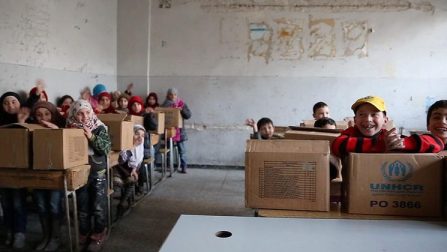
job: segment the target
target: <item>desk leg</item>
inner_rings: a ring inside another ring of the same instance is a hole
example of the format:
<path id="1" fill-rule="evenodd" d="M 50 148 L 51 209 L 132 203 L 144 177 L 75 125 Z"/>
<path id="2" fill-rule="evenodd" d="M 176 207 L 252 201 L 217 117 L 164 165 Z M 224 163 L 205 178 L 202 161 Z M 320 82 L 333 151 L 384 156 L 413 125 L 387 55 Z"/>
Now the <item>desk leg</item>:
<path id="1" fill-rule="evenodd" d="M 79 225 L 78 218 L 77 205 L 76 192 L 74 191 L 72 191 L 71 196 L 72 194 L 72 199 L 74 222 L 75 244 L 75 251 L 79 251 Z"/>
<path id="2" fill-rule="evenodd" d="M 173 153 L 174 151 L 173 142 L 172 138 L 169 138 L 169 150 L 170 148 L 169 155 L 170 159 L 169 166 L 169 177 L 172 177 L 174 166 L 174 157 Z"/>
<path id="3" fill-rule="evenodd" d="M 73 252 L 73 244 L 71 228 L 70 207 L 69 209 L 69 194 L 67 186 L 67 179 L 65 174 L 64 176 L 64 195 L 66 211 L 67 225 L 68 236 L 69 240 L 70 252 Z"/>

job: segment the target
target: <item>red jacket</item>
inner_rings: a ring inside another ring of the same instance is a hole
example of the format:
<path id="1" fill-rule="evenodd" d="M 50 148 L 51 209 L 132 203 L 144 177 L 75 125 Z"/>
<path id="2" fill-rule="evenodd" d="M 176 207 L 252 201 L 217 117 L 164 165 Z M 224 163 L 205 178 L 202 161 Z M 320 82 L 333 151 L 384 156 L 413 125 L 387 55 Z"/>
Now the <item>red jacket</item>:
<path id="1" fill-rule="evenodd" d="M 333 154 L 339 157 L 345 157 L 349 152 L 362 153 L 383 153 L 386 151 L 385 140 L 385 134 L 387 131 L 383 129 L 375 135 L 371 137 L 366 137 L 361 134 L 357 127 L 350 127 L 341 133 L 341 135 L 335 139 L 331 146 L 331 150 Z M 401 152 L 418 153 L 436 153 L 444 149 L 444 143 L 438 138 L 430 134 L 426 134 L 420 135 L 414 134 L 408 137 L 404 137 L 404 148 Z"/>

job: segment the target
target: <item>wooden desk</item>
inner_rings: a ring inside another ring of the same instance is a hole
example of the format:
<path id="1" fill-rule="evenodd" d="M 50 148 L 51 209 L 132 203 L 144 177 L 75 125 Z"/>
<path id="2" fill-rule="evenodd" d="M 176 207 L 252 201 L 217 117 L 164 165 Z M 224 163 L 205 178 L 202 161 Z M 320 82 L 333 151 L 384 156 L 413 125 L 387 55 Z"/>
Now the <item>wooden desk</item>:
<path id="1" fill-rule="evenodd" d="M 90 169 L 90 165 L 86 165 L 62 170 L 40 170 L 22 169 L 0 168 L 0 188 L 25 188 L 36 189 L 59 190 L 63 190 L 65 203 L 67 224 L 67 228 L 70 246 L 70 251 L 73 251 L 73 246 L 75 251 L 79 251 L 79 243 L 78 238 L 79 236 L 76 194 L 76 190 L 86 185 Z M 71 217 L 69 211 L 69 196 L 71 196 L 73 207 L 74 240 L 71 229 Z"/>
<path id="2" fill-rule="evenodd" d="M 199 252 L 204 251 L 225 252 L 229 251 L 238 252 L 254 251 L 258 252 L 271 251 L 299 251 L 364 252 L 393 251 L 418 252 L 423 251 L 438 252 L 445 251 L 447 247 L 447 240 L 445 236 L 447 232 L 447 222 L 431 222 L 400 220 L 361 220 L 339 219 L 300 219 L 210 216 L 182 215 L 179 219 L 161 248 L 160 252 L 189 251 Z M 230 235 L 226 238 L 220 238 Z"/>

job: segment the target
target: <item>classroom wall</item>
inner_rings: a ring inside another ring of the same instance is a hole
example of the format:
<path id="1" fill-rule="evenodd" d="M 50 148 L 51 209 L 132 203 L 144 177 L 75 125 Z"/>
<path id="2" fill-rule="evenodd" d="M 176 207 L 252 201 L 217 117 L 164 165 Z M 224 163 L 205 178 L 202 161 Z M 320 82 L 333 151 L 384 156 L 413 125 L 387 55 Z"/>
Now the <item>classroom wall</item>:
<path id="1" fill-rule="evenodd" d="M 79 97 L 79 91 L 86 86 L 92 87 L 97 83 L 103 83 L 112 90 L 116 89 L 117 47 L 117 0 L 80 0 L 76 1 L 64 0 L 0 0 L 0 92 L 11 91 L 20 91 L 28 92 L 35 84 L 37 77 L 45 80 L 50 101 L 55 101 L 57 97 L 66 94 L 72 95 L 75 99 Z"/>
<path id="2" fill-rule="evenodd" d="M 445 46 L 447 41 L 447 2 L 442 0 L 430 1 L 415 1 L 395 0 L 385 1 L 361 0 L 325 1 L 321 0 L 307 1 L 237 1 L 162 0 L 152 6 L 151 13 L 150 89 L 164 95 L 168 87 L 174 86 L 179 89 L 179 94 L 191 108 L 193 117 L 185 123 L 189 134 L 188 155 L 191 164 L 234 165 L 243 165 L 245 142 L 250 132 L 243 124 L 246 117 L 258 118 L 265 116 L 272 118 L 276 125 L 297 125 L 301 120 L 312 118 L 312 105 L 320 100 L 330 104 L 331 116 L 338 120 L 353 114 L 349 107 L 357 98 L 369 95 L 380 95 L 386 100 L 389 115 L 399 127 L 425 129 L 426 108 L 433 102 L 447 97 L 445 85 L 447 78 L 447 50 Z"/>
<path id="3" fill-rule="evenodd" d="M 146 0 L 124 0 L 118 1 L 117 54 L 117 79 L 118 89 L 122 91 L 126 90 L 128 84 L 133 83 L 134 87 L 132 93 L 143 96 L 147 95 L 149 90 L 149 74 L 150 60 L 149 56 L 150 44 L 150 10 L 152 1 Z"/>

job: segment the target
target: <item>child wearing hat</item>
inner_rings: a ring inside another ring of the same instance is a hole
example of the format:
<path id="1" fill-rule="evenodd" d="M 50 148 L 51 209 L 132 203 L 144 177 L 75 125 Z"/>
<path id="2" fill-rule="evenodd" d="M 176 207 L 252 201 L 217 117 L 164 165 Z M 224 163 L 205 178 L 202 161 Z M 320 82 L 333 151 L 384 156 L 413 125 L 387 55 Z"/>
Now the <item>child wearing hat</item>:
<path id="1" fill-rule="evenodd" d="M 79 213 L 79 226 L 80 232 L 79 241 L 82 246 L 86 245 L 89 239 L 88 251 L 99 251 L 103 245 L 107 235 L 107 179 L 106 175 L 107 163 L 107 156 L 111 149 L 111 141 L 105 125 L 97 117 L 88 101 L 80 99 L 73 103 L 69 110 L 69 115 L 67 119 L 67 128 L 78 128 L 84 130 L 84 134 L 88 140 L 89 154 L 88 160 L 91 168 L 87 184 L 77 191 L 77 198 Z M 93 217 L 93 227 L 92 224 L 91 217 Z"/>
<path id="2" fill-rule="evenodd" d="M 431 133 L 439 138 L 444 144 L 444 150 L 447 150 L 447 100 L 439 100 L 430 106 L 428 110 L 427 117 L 427 128 Z"/>
<path id="3" fill-rule="evenodd" d="M 441 151 L 444 147 L 441 141 L 436 137 L 432 135 L 420 135 L 414 134 L 408 137 L 402 137 L 398 135 L 395 128 L 388 131 L 383 128 L 388 119 L 386 115 L 386 108 L 384 100 L 377 96 L 367 96 L 357 100 L 351 107 L 354 112 L 354 126 L 349 128 L 342 132 L 340 136 L 334 140 L 331 147 L 332 153 L 339 157 L 343 157 L 347 155 L 351 152 L 362 153 L 381 153 L 391 151 L 398 151 L 414 153 L 435 153 Z"/>

